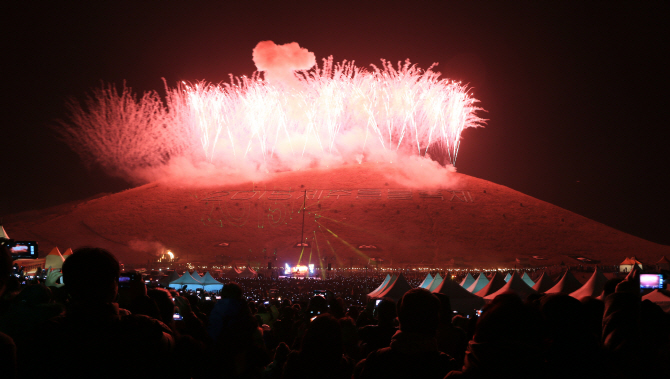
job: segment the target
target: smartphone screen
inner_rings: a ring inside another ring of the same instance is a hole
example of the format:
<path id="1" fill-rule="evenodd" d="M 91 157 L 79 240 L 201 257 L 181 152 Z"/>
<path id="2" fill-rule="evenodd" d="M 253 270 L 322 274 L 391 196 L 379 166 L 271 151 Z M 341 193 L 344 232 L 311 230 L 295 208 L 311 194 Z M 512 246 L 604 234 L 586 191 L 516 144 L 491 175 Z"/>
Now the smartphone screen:
<path id="1" fill-rule="evenodd" d="M 664 289 L 664 282 L 662 274 L 640 274 L 640 289 Z"/>

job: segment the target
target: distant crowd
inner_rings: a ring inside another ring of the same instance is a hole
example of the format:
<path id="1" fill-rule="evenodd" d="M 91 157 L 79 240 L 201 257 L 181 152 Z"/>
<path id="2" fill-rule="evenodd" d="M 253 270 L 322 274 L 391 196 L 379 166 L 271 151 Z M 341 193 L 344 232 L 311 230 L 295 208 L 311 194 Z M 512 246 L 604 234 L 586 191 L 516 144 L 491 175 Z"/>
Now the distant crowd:
<path id="1" fill-rule="evenodd" d="M 81 248 L 64 262 L 61 273 L 52 272 L 46 282 L 22 285 L 13 273 L 7 252 L 0 252 L 0 371 L 3 377 L 45 376 L 50 379 L 78 377 L 127 378 L 455 378 L 630 378 L 649 373 L 667 375 L 670 358 L 670 316 L 650 301 L 641 301 L 637 270 L 607 285 L 604 301 L 590 297 L 578 300 L 566 294 L 538 295 L 524 300 L 514 293 L 501 294 L 484 307 L 480 317 L 454 316 L 448 296 L 419 288 L 408 291 L 401 299 L 359 303 L 357 299 L 379 282 L 379 278 L 353 277 L 320 281 L 243 279 L 227 282 L 219 294 L 196 293 L 146 286 L 142 279 L 119 286 L 120 266 L 113 254 L 98 248 Z M 55 280 L 62 274 L 64 285 Z"/>

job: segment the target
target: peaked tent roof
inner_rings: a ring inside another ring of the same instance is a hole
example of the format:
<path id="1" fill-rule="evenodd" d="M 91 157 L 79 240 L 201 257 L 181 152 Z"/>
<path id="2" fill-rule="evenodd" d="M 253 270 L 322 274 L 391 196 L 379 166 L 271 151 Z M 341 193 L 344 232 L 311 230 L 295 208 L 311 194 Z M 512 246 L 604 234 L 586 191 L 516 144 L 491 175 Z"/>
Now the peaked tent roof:
<path id="1" fill-rule="evenodd" d="M 506 281 L 504 282 L 509 282 L 510 278 L 511 280 L 512 274 L 508 272 L 504 279 Z"/>
<path id="2" fill-rule="evenodd" d="M 240 270 L 234 266 L 232 266 L 232 267 L 222 275 L 226 276 L 237 277 L 241 272 L 241 270 Z"/>
<path id="3" fill-rule="evenodd" d="M 489 281 L 484 272 L 480 272 L 478 278 L 466 289 L 473 294 L 484 288 L 489 282 Z"/>
<path id="4" fill-rule="evenodd" d="M 562 293 L 569 294 L 581 288 L 582 284 L 574 277 L 570 270 L 567 270 L 557 284 L 545 292 L 545 293 L 549 294 L 556 293 Z"/>
<path id="5" fill-rule="evenodd" d="M 175 270 L 165 277 L 161 278 L 159 281 L 159 283 L 167 287 L 168 287 L 170 283 L 176 280 L 180 277 L 177 271 Z"/>
<path id="6" fill-rule="evenodd" d="M 62 255 L 64 259 L 66 259 L 73 254 L 73 252 L 71 248 L 68 248 Z"/>
<path id="7" fill-rule="evenodd" d="M 533 289 L 539 293 L 544 293 L 548 290 L 552 288 L 555 284 L 553 281 L 546 272 L 543 272 L 539 279 L 537 281 L 532 287 Z"/>
<path id="8" fill-rule="evenodd" d="M 45 258 L 45 263 L 44 267 L 48 269 L 48 268 L 55 269 L 61 269 L 64 261 L 64 259 L 59 250 L 58 247 L 54 247 L 51 251 Z"/>
<path id="9" fill-rule="evenodd" d="M 388 297 L 392 299 L 397 302 L 401 299 L 404 294 L 412 288 L 402 273 L 398 275 L 395 281 L 391 283 L 382 291 L 375 296 L 375 298 L 381 298 Z"/>
<path id="10" fill-rule="evenodd" d="M 506 292 L 513 292 L 519 295 L 523 300 L 529 295 L 537 292 L 526 283 L 517 272 L 511 275 L 510 280 L 502 287 L 497 291 L 484 297 L 484 299 L 489 300 L 493 300 L 497 296 Z"/>
<path id="11" fill-rule="evenodd" d="M 419 288 L 428 288 L 433 279 L 433 278 L 429 272 L 426 277 L 419 286 Z"/>
<path id="12" fill-rule="evenodd" d="M 670 293 L 667 291 L 656 289 L 648 294 L 642 297 L 642 300 L 648 300 L 660 306 L 663 311 L 670 314 Z"/>
<path id="13" fill-rule="evenodd" d="M 596 267 L 593 274 L 589 280 L 579 289 L 569 294 L 578 300 L 589 296 L 595 297 L 599 297 L 603 292 L 605 284 L 608 280 L 597 266 Z"/>
<path id="14" fill-rule="evenodd" d="M 191 276 L 195 279 L 199 281 L 202 281 L 202 276 L 198 274 L 197 270 L 194 270 L 191 274 Z"/>
<path id="15" fill-rule="evenodd" d="M 465 289 L 466 289 L 475 282 L 475 280 L 471 273 L 468 273 L 465 278 L 461 281 L 460 285 Z"/>
<path id="16" fill-rule="evenodd" d="M 655 263 L 657 264 L 666 263 L 670 263 L 670 259 L 669 261 L 666 256 L 662 256 L 662 258 L 657 262 Z"/>
<path id="17" fill-rule="evenodd" d="M 249 278 L 256 277 L 257 275 L 257 273 L 249 267 L 247 266 L 239 273 L 238 277 L 245 278 Z"/>
<path id="18" fill-rule="evenodd" d="M 189 290 L 194 290 L 198 288 L 202 288 L 202 283 L 191 276 L 191 275 L 187 270 L 181 277 L 174 281 L 169 283 L 169 287 L 174 288 L 180 288 L 185 285 Z"/>
<path id="19" fill-rule="evenodd" d="M 443 279 L 440 275 L 441 274 L 437 273 L 430 285 L 427 289 L 432 292 L 442 283 Z"/>
<path id="20" fill-rule="evenodd" d="M 528 286 L 532 288 L 535 284 L 531 278 L 530 277 L 527 271 L 523 273 L 522 277 L 521 277 Z"/>
<path id="21" fill-rule="evenodd" d="M 434 293 L 439 293 L 447 295 L 449 298 L 452 310 L 456 311 L 463 314 L 474 314 L 474 311 L 482 308 L 485 302 L 482 298 L 473 294 L 452 280 L 447 276 L 433 292 Z"/>
<path id="22" fill-rule="evenodd" d="M 479 291 L 474 294 L 481 297 L 485 297 L 496 292 L 506 284 L 501 273 L 496 272 L 487 285 L 485 286 Z"/>
<path id="23" fill-rule="evenodd" d="M 391 276 L 390 274 L 386 274 L 386 277 L 380 286 L 378 287 L 373 291 L 368 294 L 368 296 L 373 297 L 377 294 L 383 291 L 386 286 L 388 285 L 391 280 L 395 280 L 395 275 Z"/>
<path id="24" fill-rule="evenodd" d="M 0 238 L 9 239 L 11 239 L 10 238 L 6 232 L 4 228 L 4 226 L 0 225 Z"/>
<path id="25" fill-rule="evenodd" d="M 201 283 L 202 281 L 203 287 L 206 291 L 219 291 L 223 288 L 223 284 L 218 281 L 214 278 L 213 278 L 209 272 L 206 272 L 202 277 Z"/>

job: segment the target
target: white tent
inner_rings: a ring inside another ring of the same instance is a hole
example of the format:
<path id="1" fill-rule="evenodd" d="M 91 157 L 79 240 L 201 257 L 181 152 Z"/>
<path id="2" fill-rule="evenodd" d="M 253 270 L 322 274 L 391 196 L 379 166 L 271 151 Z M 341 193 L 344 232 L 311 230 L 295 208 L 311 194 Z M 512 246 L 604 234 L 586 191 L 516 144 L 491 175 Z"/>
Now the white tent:
<path id="1" fill-rule="evenodd" d="M 45 261 L 45 268 L 47 269 L 51 268 L 52 269 L 61 269 L 64 261 L 64 259 L 59 250 L 58 247 L 54 247 L 48 255 L 46 256 Z"/>
<path id="2" fill-rule="evenodd" d="M 449 298 L 452 310 L 456 311 L 462 314 L 471 315 L 484 306 L 485 302 L 482 298 L 473 294 L 458 284 L 453 281 L 447 276 L 433 292 L 434 293 L 440 293 L 448 296 Z"/>
<path id="3" fill-rule="evenodd" d="M 192 277 L 198 281 L 202 282 L 202 276 L 198 274 L 197 270 L 194 270 L 191 274 Z"/>
<path id="4" fill-rule="evenodd" d="M 562 293 L 569 294 L 581 288 L 582 285 L 574 276 L 568 269 L 558 283 L 548 290 L 544 292 L 548 294 L 557 293 Z"/>
<path id="5" fill-rule="evenodd" d="M 536 291 L 526 284 L 526 283 L 516 271 L 510 278 L 508 282 L 505 285 L 495 292 L 488 295 L 483 298 L 489 301 L 492 300 L 497 296 L 504 293 L 509 292 L 513 292 L 519 295 L 523 300 L 530 294 L 536 293 Z"/>
<path id="6" fill-rule="evenodd" d="M 419 288 L 422 288 L 427 289 L 430 285 L 433 280 L 433 278 L 429 272 L 426 277 L 423 281 L 419 286 Z"/>
<path id="7" fill-rule="evenodd" d="M 443 279 L 440 275 L 441 274 L 437 273 L 430 285 L 430 286 L 425 289 L 427 289 L 432 292 L 442 283 Z"/>
<path id="8" fill-rule="evenodd" d="M 396 279 L 390 282 L 381 292 L 377 293 L 374 297 L 376 299 L 381 299 L 387 297 L 392 299 L 397 302 L 401 299 L 404 294 L 412 288 L 405 278 L 403 274 L 399 274 Z"/>
<path id="9" fill-rule="evenodd" d="M 504 280 L 502 273 L 496 272 L 486 286 L 474 294 L 481 297 L 485 297 L 496 292 L 503 287 L 506 283 Z"/>
<path id="10" fill-rule="evenodd" d="M 510 278 L 511 280 L 512 274 L 508 272 L 504 279 L 506 281 L 504 282 L 509 282 Z"/>
<path id="11" fill-rule="evenodd" d="M 227 271 L 223 274 L 225 277 L 231 278 L 235 278 L 242 272 L 239 269 L 233 266 L 233 267 L 229 268 L 231 269 Z"/>
<path id="12" fill-rule="evenodd" d="M 470 293 L 475 293 L 484 288 L 489 282 L 489 281 L 484 272 L 480 272 L 479 276 L 477 278 L 467 289 Z"/>
<path id="13" fill-rule="evenodd" d="M 642 297 L 642 300 L 648 300 L 660 306 L 665 313 L 670 313 L 670 293 L 663 290 L 656 289 L 648 294 Z"/>
<path id="14" fill-rule="evenodd" d="M 532 287 L 533 289 L 539 293 L 544 293 L 548 290 L 552 288 L 555 284 L 553 281 L 546 272 L 543 272 L 539 279 L 537 281 Z"/>
<path id="15" fill-rule="evenodd" d="M 397 278 L 396 274 L 392 276 L 388 274 L 387 274 L 386 278 L 378 288 L 374 290 L 370 293 L 367 295 L 371 298 L 374 298 L 377 294 L 383 292 L 383 291 L 388 285 L 393 283 Z"/>
<path id="16" fill-rule="evenodd" d="M 201 282 L 205 291 L 212 292 L 220 291 L 223 287 L 223 284 L 219 282 L 214 278 L 211 276 L 209 272 L 206 272 L 203 276 Z"/>
<path id="17" fill-rule="evenodd" d="M 620 272 L 630 272 L 636 266 L 640 267 L 639 268 L 639 269 L 643 269 L 643 264 L 633 256 L 633 257 L 628 258 L 628 257 L 625 258 L 623 262 L 620 263 Z"/>
<path id="18" fill-rule="evenodd" d="M 203 287 L 202 283 L 191 276 L 191 275 L 187 270 L 179 279 L 175 280 L 169 284 L 168 288 L 182 289 L 185 285 L 187 290 L 192 290 L 194 291 L 198 289 Z"/>
<path id="19" fill-rule="evenodd" d="M 522 278 L 522 279 L 528 286 L 533 287 L 535 284 L 531 278 L 530 277 L 527 271 L 523 273 Z"/>
<path id="20" fill-rule="evenodd" d="M 471 273 L 468 273 L 465 278 L 461 281 L 460 286 L 466 289 L 475 282 L 475 280 Z"/>
<path id="21" fill-rule="evenodd" d="M 253 278 L 257 276 L 257 274 L 254 270 L 247 266 L 239 273 L 238 277 L 241 278 Z"/>
<path id="22" fill-rule="evenodd" d="M 3 226 L 1 224 L 0 227 L 0 239 L 10 239 Z"/>
<path id="23" fill-rule="evenodd" d="M 579 289 L 569 294 L 573 297 L 577 299 L 581 299 L 585 297 L 598 297 L 602 295 L 604 288 L 605 284 L 608 280 L 600 270 L 597 266 L 593 274 L 589 280 Z"/>

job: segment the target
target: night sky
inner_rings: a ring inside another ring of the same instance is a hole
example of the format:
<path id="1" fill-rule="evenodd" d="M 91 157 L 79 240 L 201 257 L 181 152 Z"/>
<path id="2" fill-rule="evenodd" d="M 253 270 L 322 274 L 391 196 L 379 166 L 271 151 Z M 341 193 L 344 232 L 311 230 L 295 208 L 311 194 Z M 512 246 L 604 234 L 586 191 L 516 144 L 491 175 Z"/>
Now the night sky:
<path id="1" fill-rule="evenodd" d="M 162 77 L 172 86 L 179 81 L 227 81 L 229 73 L 248 76 L 256 69 L 250 56 L 258 41 L 271 40 L 279 44 L 295 42 L 315 53 L 317 60 L 333 55 L 336 61 L 353 60 L 360 66 L 380 63 L 380 57 L 395 62 L 408 58 L 424 69 L 437 61 L 443 76 L 469 83 L 489 119 L 486 128 L 465 130 L 457 163 L 457 171 L 501 184 L 634 235 L 662 244 L 670 244 L 670 204 L 668 190 L 669 99 L 670 14 L 667 2 L 564 1 L 558 2 L 462 1 L 309 1 L 156 1 L 110 2 L 105 6 L 83 2 L 4 2 L 0 9 L 2 16 L 2 147 L 0 157 L 3 178 L 0 193 L 0 215 L 42 208 L 89 197 L 102 192 L 116 192 L 132 186 L 121 179 L 110 177 L 97 167 L 87 167 L 66 144 L 58 139 L 52 127 L 66 115 L 65 101 L 70 97 L 80 98 L 103 81 L 121 85 L 124 80 L 137 91 L 163 90 Z"/>

